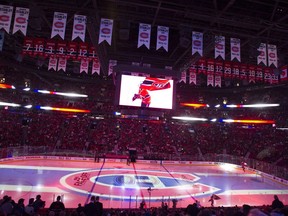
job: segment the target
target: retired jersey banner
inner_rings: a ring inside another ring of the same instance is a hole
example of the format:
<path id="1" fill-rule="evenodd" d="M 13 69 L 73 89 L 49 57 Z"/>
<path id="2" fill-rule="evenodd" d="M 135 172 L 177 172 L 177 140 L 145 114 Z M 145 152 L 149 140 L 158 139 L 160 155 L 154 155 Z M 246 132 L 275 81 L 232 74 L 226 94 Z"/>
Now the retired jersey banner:
<path id="1" fill-rule="evenodd" d="M 236 38 L 230 38 L 230 45 L 231 51 L 230 49 L 231 57 L 231 61 L 233 61 L 235 59 L 239 61 L 240 63 L 241 61 L 241 52 L 240 43 L 240 39 Z"/>
<path id="2" fill-rule="evenodd" d="M 55 56 L 56 48 L 56 43 L 55 41 L 50 39 L 51 40 L 47 40 L 46 43 L 44 51 L 44 56 L 46 57 L 51 56 Z"/>
<path id="3" fill-rule="evenodd" d="M 213 59 L 208 59 L 207 62 L 207 74 L 211 74 L 214 75 L 215 67 L 214 63 L 215 65 L 215 60 Z"/>
<path id="4" fill-rule="evenodd" d="M 273 73 L 271 75 L 271 80 L 272 84 L 278 84 L 279 82 L 279 76 Z"/>
<path id="5" fill-rule="evenodd" d="M 179 82 L 183 82 L 186 83 L 186 70 L 183 70 L 181 73 L 181 78 Z"/>
<path id="6" fill-rule="evenodd" d="M 88 74 L 89 63 L 88 59 L 83 59 L 85 58 L 81 59 L 80 68 L 80 73 L 84 72 Z"/>
<path id="7" fill-rule="evenodd" d="M 45 39 L 43 38 L 35 38 L 34 41 L 34 46 L 33 44 L 34 50 L 34 56 L 44 56 Z"/>
<path id="8" fill-rule="evenodd" d="M 98 44 L 103 43 L 101 42 L 106 41 L 110 46 L 111 44 L 112 39 L 113 25 L 113 21 L 114 20 L 110 19 L 101 18 L 100 28 L 99 35 L 99 39 Z"/>
<path id="9" fill-rule="evenodd" d="M 64 41 L 65 36 L 66 26 L 67 17 L 67 13 L 58 12 L 54 12 L 53 26 L 52 27 L 51 38 L 56 37 L 54 36 L 59 35 Z"/>
<path id="10" fill-rule="evenodd" d="M 60 57 L 58 61 L 58 64 L 57 71 L 64 70 L 62 71 L 66 72 L 67 58 L 64 57 Z"/>
<path id="11" fill-rule="evenodd" d="M 84 59 L 87 58 L 88 58 L 88 44 L 83 42 L 80 42 L 78 45 L 78 59 L 80 60 L 84 58 Z"/>
<path id="12" fill-rule="evenodd" d="M 11 23 L 13 11 L 13 6 L 1 5 L 0 6 L 0 29 L 4 29 L 9 35 Z"/>
<path id="13" fill-rule="evenodd" d="M 32 55 L 33 53 L 33 39 L 28 37 L 25 37 L 24 40 L 22 50 L 22 54 L 25 55 Z"/>
<path id="14" fill-rule="evenodd" d="M 192 72 L 193 73 L 197 73 L 197 65 L 193 64 L 191 64 L 189 68 L 189 73 Z"/>
<path id="15" fill-rule="evenodd" d="M 221 84 L 222 79 L 221 76 L 216 76 L 215 74 L 215 87 L 220 87 L 220 89 L 222 85 Z"/>
<path id="16" fill-rule="evenodd" d="M 277 56 L 277 49 L 276 45 L 268 44 L 267 50 L 268 52 L 268 65 L 269 67 L 273 65 L 273 66 L 277 68 L 278 67 Z"/>
<path id="17" fill-rule="evenodd" d="M 215 59 L 219 57 L 220 56 L 224 61 L 225 59 L 225 37 L 223 36 L 215 36 Z"/>
<path id="18" fill-rule="evenodd" d="M 51 55 L 49 59 L 48 70 L 54 69 L 52 70 L 56 71 L 58 59 L 56 57 L 52 56 Z"/>
<path id="19" fill-rule="evenodd" d="M 0 52 L 4 51 L 3 50 L 4 40 L 5 36 L 5 32 L 4 31 L 0 31 Z"/>
<path id="20" fill-rule="evenodd" d="M 215 61 L 215 76 L 223 76 L 223 62 L 221 61 Z"/>
<path id="21" fill-rule="evenodd" d="M 72 40 L 76 39 L 78 36 L 83 42 L 85 41 L 86 27 L 86 23 L 87 19 L 86 16 L 82 15 L 76 15 L 75 13 L 74 18 L 73 28 L 72 35 Z"/>
<path id="22" fill-rule="evenodd" d="M 199 32 L 197 32 L 193 31 L 192 34 L 192 54 L 193 56 L 196 52 L 197 53 L 201 56 L 203 56 L 203 33 Z"/>
<path id="23" fill-rule="evenodd" d="M 66 41 L 59 41 L 57 44 L 56 53 L 56 57 L 66 57 L 67 45 Z"/>
<path id="24" fill-rule="evenodd" d="M 264 82 L 266 83 L 270 83 L 271 85 L 272 81 L 272 72 L 270 68 L 265 67 L 264 70 Z"/>
<path id="25" fill-rule="evenodd" d="M 255 77 L 256 81 L 262 82 L 263 80 L 263 68 L 261 66 L 257 66 L 256 69 L 256 73 Z"/>
<path id="26" fill-rule="evenodd" d="M 258 51 L 260 51 L 260 53 L 257 57 L 257 63 L 258 65 L 262 63 L 263 65 L 267 66 L 267 54 L 266 45 L 265 43 L 261 43 L 259 49 L 258 47 Z"/>
<path id="27" fill-rule="evenodd" d="M 240 79 L 245 80 L 247 79 L 248 69 L 247 65 L 245 64 L 241 64 L 240 67 L 240 74 L 239 75 Z"/>
<path id="28" fill-rule="evenodd" d="M 158 26 L 157 29 L 157 39 L 156 50 L 160 49 L 162 47 L 168 52 L 169 33 L 169 27 L 162 26 Z"/>
<path id="29" fill-rule="evenodd" d="M 232 66 L 232 72 L 231 70 L 232 74 L 231 72 L 232 78 L 234 78 L 238 79 L 240 74 L 240 64 L 238 63 L 233 63 Z"/>
<path id="30" fill-rule="evenodd" d="M 118 65 L 117 64 L 117 60 L 110 60 L 109 62 L 108 75 L 109 77 L 112 73 L 113 75 L 114 70 L 114 66 Z"/>
<path id="31" fill-rule="evenodd" d="M 255 66 L 253 65 L 249 65 L 248 68 L 248 79 L 249 83 L 253 83 L 251 82 L 255 83 L 255 76 L 256 72 L 255 71 Z"/>
<path id="32" fill-rule="evenodd" d="M 281 68 L 280 81 L 283 82 L 287 81 L 288 79 L 287 73 L 288 69 L 288 66 L 286 65 Z"/>
<path id="33" fill-rule="evenodd" d="M 206 59 L 202 58 L 200 59 L 199 59 L 197 63 L 198 73 L 208 74 L 207 73 L 207 63 Z"/>
<path id="34" fill-rule="evenodd" d="M 14 22 L 12 34 L 16 33 L 18 31 L 22 32 L 24 36 L 26 36 L 28 23 L 29 13 L 29 9 L 27 8 L 16 7 Z"/>
<path id="35" fill-rule="evenodd" d="M 140 23 L 139 25 L 138 42 L 137 48 L 138 48 L 143 45 L 147 47 L 149 49 L 150 49 L 150 45 L 151 29 L 151 25 L 149 24 Z"/>
<path id="36" fill-rule="evenodd" d="M 232 71 L 231 73 L 232 69 L 232 63 L 228 61 L 226 62 L 224 62 L 224 77 L 231 78 L 232 76 Z"/>
<path id="37" fill-rule="evenodd" d="M 212 85 L 210 86 L 214 87 L 214 75 L 212 74 L 207 74 L 207 86 Z"/>
<path id="38" fill-rule="evenodd" d="M 94 58 L 92 61 L 92 76 L 94 73 L 98 73 L 96 74 L 100 75 L 100 63 L 98 58 Z"/>
<path id="39" fill-rule="evenodd" d="M 88 58 L 91 60 L 95 59 L 96 58 L 97 58 L 96 48 L 94 46 L 90 46 L 92 47 L 89 47 Z"/>
<path id="40" fill-rule="evenodd" d="M 70 42 L 72 41 L 68 42 L 66 57 L 69 58 L 73 59 L 73 60 L 77 59 L 78 47 L 78 43 L 76 42 Z"/>
<path id="41" fill-rule="evenodd" d="M 189 69 L 189 84 L 193 84 L 196 85 L 197 80 L 197 76 L 195 72 L 194 71 L 190 71 Z"/>

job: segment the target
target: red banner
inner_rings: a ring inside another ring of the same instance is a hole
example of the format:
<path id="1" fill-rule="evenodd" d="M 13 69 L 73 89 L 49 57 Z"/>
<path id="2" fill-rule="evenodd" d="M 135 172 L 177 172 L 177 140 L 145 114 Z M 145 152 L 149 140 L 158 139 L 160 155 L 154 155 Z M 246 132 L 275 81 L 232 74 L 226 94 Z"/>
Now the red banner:
<path id="1" fill-rule="evenodd" d="M 70 58 L 74 60 L 77 59 L 78 45 L 78 43 L 76 42 L 68 42 L 67 50 L 67 54 L 66 55 L 68 60 Z"/>
<path id="2" fill-rule="evenodd" d="M 207 74 L 207 64 L 206 59 L 202 58 L 200 59 L 199 60 L 197 64 L 198 72 L 199 73 Z"/>
<path id="3" fill-rule="evenodd" d="M 214 65 L 215 61 L 214 59 L 208 59 L 207 62 L 207 74 L 214 75 L 215 67 Z"/>
<path id="4" fill-rule="evenodd" d="M 56 43 L 55 41 L 50 39 L 51 40 L 47 40 L 46 43 L 44 54 L 45 57 L 54 56 L 55 56 L 56 47 Z"/>
<path id="5" fill-rule="evenodd" d="M 193 65 L 190 65 L 189 69 L 189 73 L 197 73 L 197 66 L 195 64 L 191 64 Z"/>
<path id="6" fill-rule="evenodd" d="M 249 65 L 248 68 L 248 79 L 250 84 L 251 82 L 255 83 L 255 74 L 256 74 L 255 70 L 255 66 L 253 65 Z"/>
<path id="7" fill-rule="evenodd" d="M 88 44 L 83 42 L 81 42 L 79 43 L 78 58 L 79 60 L 83 59 L 87 59 L 88 57 Z"/>
<path id="8" fill-rule="evenodd" d="M 232 76 L 232 66 L 231 62 L 227 61 L 228 62 L 224 62 L 224 77 L 231 78 Z"/>
<path id="9" fill-rule="evenodd" d="M 25 37 L 24 40 L 22 50 L 22 54 L 25 55 L 32 55 L 33 53 L 33 39 L 31 38 Z"/>
<path id="10" fill-rule="evenodd" d="M 235 63 L 235 61 L 232 65 L 232 74 L 231 72 L 232 78 L 234 78 L 239 79 L 240 71 L 240 64 L 239 63 Z"/>
<path id="11" fill-rule="evenodd" d="M 271 84 L 272 82 L 272 76 L 271 71 L 272 73 L 271 68 L 265 67 L 264 70 L 264 82 L 269 83 Z"/>
<path id="12" fill-rule="evenodd" d="M 223 76 L 223 61 L 215 61 L 215 76 Z"/>
<path id="13" fill-rule="evenodd" d="M 256 69 L 256 81 L 262 82 L 263 80 L 263 67 L 259 66 L 257 66 Z"/>
<path id="14" fill-rule="evenodd" d="M 34 41 L 34 46 L 33 44 L 34 50 L 34 56 L 40 55 L 38 56 L 44 56 L 44 49 L 45 43 L 45 39 L 41 38 L 35 38 Z"/>
<path id="15" fill-rule="evenodd" d="M 89 49 L 89 51 L 88 56 L 89 60 L 93 60 L 93 59 L 97 58 L 96 48 L 93 46 L 92 45 Z"/>
<path id="16" fill-rule="evenodd" d="M 241 64 L 240 67 L 240 74 L 239 75 L 240 79 L 246 80 L 247 79 L 248 69 L 246 64 Z"/>
<path id="17" fill-rule="evenodd" d="M 66 57 L 66 49 L 67 45 L 66 41 L 59 41 L 57 44 L 56 53 L 56 57 L 62 57 L 60 58 L 65 57 Z"/>

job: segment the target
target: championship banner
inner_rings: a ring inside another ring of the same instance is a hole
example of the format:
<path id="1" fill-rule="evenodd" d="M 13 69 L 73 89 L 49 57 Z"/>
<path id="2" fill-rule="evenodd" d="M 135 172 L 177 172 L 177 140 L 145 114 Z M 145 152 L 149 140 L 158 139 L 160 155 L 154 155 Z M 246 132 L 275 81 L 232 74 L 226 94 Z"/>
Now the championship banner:
<path id="1" fill-rule="evenodd" d="M 219 57 L 220 56 L 224 61 L 225 59 L 225 37 L 223 36 L 215 36 L 215 59 Z"/>
<path id="2" fill-rule="evenodd" d="M 199 32 L 197 32 L 193 31 L 192 34 L 192 54 L 193 56 L 196 52 L 197 53 L 201 56 L 203 56 L 203 33 Z"/>
<path id="3" fill-rule="evenodd" d="M 189 84 L 193 84 L 196 85 L 197 79 L 196 73 L 192 71 L 189 70 Z"/>
<path id="4" fill-rule="evenodd" d="M 277 68 L 278 68 L 277 55 L 277 49 L 276 45 L 268 44 L 267 48 L 268 54 L 268 66 L 271 67 L 269 66 L 273 65 Z"/>
<path id="5" fill-rule="evenodd" d="M 232 65 L 232 75 L 231 73 L 232 77 L 233 78 L 234 78 L 238 79 L 240 74 L 240 64 L 239 63 L 235 63 L 235 61 Z"/>
<path id="6" fill-rule="evenodd" d="M 66 72 L 67 58 L 64 57 L 60 57 L 58 61 L 58 64 L 57 71 L 64 70 L 62 71 Z"/>
<path id="7" fill-rule="evenodd" d="M 202 58 L 198 60 L 197 64 L 198 72 L 199 74 L 204 73 L 202 74 L 207 74 L 207 63 L 206 59 Z"/>
<path id="8" fill-rule="evenodd" d="M 68 42 L 66 57 L 75 60 L 77 59 L 78 45 L 78 43 L 76 42 L 70 42 L 72 41 Z"/>
<path id="9" fill-rule="evenodd" d="M 179 82 L 182 82 L 182 80 L 185 84 L 186 82 L 186 70 L 183 70 L 181 73 L 181 78 Z"/>
<path id="10" fill-rule="evenodd" d="M 221 79 L 222 81 L 221 76 L 215 76 L 215 87 L 220 87 L 221 89 Z"/>
<path id="11" fill-rule="evenodd" d="M 80 73 L 85 72 L 87 75 L 88 73 L 89 63 L 88 59 L 83 59 L 85 58 L 81 59 L 80 68 Z"/>
<path id="12" fill-rule="evenodd" d="M 270 83 L 271 85 L 272 81 L 272 73 L 270 72 L 272 72 L 270 68 L 266 67 L 264 69 L 264 82 L 266 83 Z"/>
<path id="13" fill-rule="evenodd" d="M 240 39 L 236 38 L 230 38 L 230 45 L 231 51 L 230 49 L 231 55 L 231 61 L 234 61 L 232 60 L 237 59 L 239 63 L 240 61 L 241 63 L 241 54 Z"/>
<path id="14" fill-rule="evenodd" d="M 256 81 L 263 82 L 263 68 L 261 66 L 257 66 L 256 69 Z"/>
<path id="15" fill-rule="evenodd" d="M 96 48 L 93 46 L 89 47 L 89 49 L 88 56 L 89 60 L 93 60 L 93 59 L 97 58 Z"/>
<path id="16" fill-rule="evenodd" d="M 46 43 L 46 45 L 44 51 L 44 57 L 55 56 L 56 48 L 56 43 L 55 41 L 50 39 L 51 40 L 47 40 Z M 55 69 L 56 71 L 56 68 Z"/>
<path id="17" fill-rule="evenodd" d="M 150 49 L 150 45 L 151 29 L 151 25 L 149 24 L 140 23 L 139 25 L 138 42 L 137 48 L 138 48 L 143 45 L 147 47 L 149 49 Z"/>
<path id="18" fill-rule="evenodd" d="M 103 43 L 101 42 L 106 41 L 110 46 L 111 44 L 113 28 L 113 21 L 114 20 L 110 19 L 101 18 L 100 28 L 99 35 L 99 39 L 98 44 Z"/>
<path id="19" fill-rule="evenodd" d="M 240 79 L 245 80 L 247 79 L 248 69 L 247 65 L 245 64 L 241 64 L 240 67 L 240 73 L 239 71 L 240 74 L 239 75 Z"/>
<path id="20" fill-rule="evenodd" d="M 265 43 L 261 43 L 259 49 L 258 47 L 258 51 L 260 51 L 260 53 L 257 57 L 257 63 L 258 65 L 262 63 L 263 64 L 266 66 L 267 66 L 267 56 L 266 45 Z"/>
<path id="21" fill-rule="evenodd" d="M 86 23 L 87 19 L 86 16 L 82 15 L 76 15 L 75 13 L 74 18 L 73 26 L 72 37 L 72 41 L 78 37 L 84 42 L 85 41 L 86 27 Z"/>
<path id="22" fill-rule="evenodd" d="M 5 36 L 5 32 L 4 31 L 0 31 L 0 52 L 4 51 L 3 50 L 4 40 Z"/>
<path id="23" fill-rule="evenodd" d="M 98 73 L 96 74 L 100 75 L 100 63 L 98 58 L 94 58 L 92 61 L 92 76 L 94 73 Z"/>
<path id="24" fill-rule="evenodd" d="M 224 62 L 224 77 L 231 78 L 232 76 L 232 66 L 231 62 L 227 61 L 228 62 Z"/>
<path id="25" fill-rule="evenodd" d="M 223 76 L 223 62 L 221 61 L 215 61 L 215 76 Z"/>
<path id="26" fill-rule="evenodd" d="M 66 57 L 66 53 L 67 45 L 66 41 L 60 41 L 57 43 L 56 52 L 56 57 Z"/>
<path id="27" fill-rule="evenodd" d="M 207 86 L 212 85 L 210 86 L 214 87 L 214 75 L 212 74 L 207 74 Z"/>
<path id="28" fill-rule="evenodd" d="M 287 73 L 288 69 L 288 66 L 286 65 L 281 68 L 280 81 L 283 82 L 287 81 L 288 79 Z"/>
<path id="29" fill-rule="evenodd" d="M 18 31 L 22 32 L 24 36 L 26 36 L 28 23 L 29 13 L 29 9 L 27 8 L 16 7 L 14 22 L 12 34 L 14 34 Z"/>
<path id="30" fill-rule="evenodd" d="M 13 6 L 1 5 L 0 6 L 0 29 L 2 29 L 3 28 L 9 35 L 11 23 L 13 11 Z"/>
<path id="31" fill-rule="evenodd" d="M 33 44 L 34 50 L 34 56 L 44 56 L 44 49 L 45 43 L 45 39 L 41 38 L 35 38 L 34 41 L 34 46 Z"/>
<path id="32" fill-rule="evenodd" d="M 117 65 L 117 60 L 109 60 L 108 77 L 109 76 L 112 74 L 113 74 L 114 70 L 113 67 Z"/>
<path id="33" fill-rule="evenodd" d="M 54 69 L 52 70 L 56 71 L 57 65 L 57 63 L 58 59 L 56 57 L 52 56 L 51 55 L 49 59 L 48 70 Z"/>
<path id="34" fill-rule="evenodd" d="M 33 53 L 33 39 L 28 37 L 25 37 L 24 40 L 22 50 L 22 54 L 25 55 L 30 55 L 30 57 Z"/>
<path id="35" fill-rule="evenodd" d="M 169 33 L 169 27 L 162 26 L 158 26 L 157 29 L 157 39 L 156 50 L 160 49 L 162 47 L 168 52 Z"/>
<path id="36" fill-rule="evenodd" d="M 212 74 L 214 76 L 215 67 L 214 64 L 215 63 L 214 59 L 208 59 L 207 62 L 207 74 L 211 74 L 210 75 Z"/>
<path id="37" fill-rule="evenodd" d="M 52 27 L 51 38 L 56 37 L 54 36 L 59 35 L 64 41 L 65 35 L 66 25 L 67 17 L 67 13 L 55 12 L 54 13 L 53 25 Z"/>
<path id="38" fill-rule="evenodd" d="M 248 82 L 250 83 L 254 82 L 252 83 L 255 83 L 255 74 L 256 74 L 255 70 L 255 66 L 253 65 L 249 65 L 248 68 Z"/>
<path id="39" fill-rule="evenodd" d="M 79 60 L 83 59 L 88 58 L 88 44 L 83 42 L 80 42 L 78 45 L 78 58 Z"/>

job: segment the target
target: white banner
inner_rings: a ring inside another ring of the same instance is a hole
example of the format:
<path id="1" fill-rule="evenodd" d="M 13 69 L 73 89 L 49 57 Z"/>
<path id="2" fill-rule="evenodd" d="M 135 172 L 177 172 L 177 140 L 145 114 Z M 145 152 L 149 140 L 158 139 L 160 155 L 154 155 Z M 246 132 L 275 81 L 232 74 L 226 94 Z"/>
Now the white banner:
<path id="1" fill-rule="evenodd" d="M 53 25 L 52 27 L 51 38 L 56 37 L 54 36 L 59 35 L 64 41 L 65 35 L 66 25 L 67 17 L 67 13 L 55 12 L 54 13 Z"/>
<path id="2" fill-rule="evenodd" d="M 230 38 L 230 44 L 231 60 L 232 62 L 235 58 L 236 59 L 240 62 L 241 62 L 241 52 L 240 39 L 236 38 Z"/>
<path id="3" fill-rule="evenodd" d="M 139 26 L 138 43 L 137 48 L 138 48 L 143 45 L 145 46 L 149 49 L 150 49 L 150 45 L 151 29 L 151 25 L 149 24 L 140 23 Z"/>
<path id="4" fill-rule="evenodd" d="M 61 57 L 58 59 L 58 64 L 57 71 L 60 71 L 62 69 L 65 73 L 66 71 L 67 59 L 64 57 L 65 58 Z"/>
<path id="5" fill-rule="evenodd" d="M 87 19 L 86 16 L 80 15 L 76 15 L 75 13 L 74 18 L 73 28 L 72 35 L 72 40 L 76 39 L 78 36 L 83 42 L 85 41 L 86 27 L 86 23 Z"/>
<path id="6" fill-rule="evenodd" d="M 221 89 L 221 76 L 216 75 L 215 78 L 215 87 L 220 87 Z"/>
<path id="7" fill-rule="evenodd" d="M 98 73 L 96 74 L 100 75 L 100 65 L 99 60 L 100 59 L 96 58 L 94 60 L 93 58 L 92 65 L 92 76 L 94 73 Z"/>
<path id="8" fill-rule="evenodd" d="M 287 65 L 281 68 L 280 80 L 283 81 L 287 81 L 288 77 L 287 75 L 288 67 Z"/>
<path id="9" fill-rule="evenodd" d="M 194 53 L 199 53 L 199 54 L 202 58 L 203 54 L 203 33 L 199 32 L 197 32 L 193 31 L 192 34 L 192 55 L 196 54 Z"/>
<path id="10" fill-rule="evenodd" d="M 0 6 L 0 29 L 2 29 L 3 28 L 9 35 L 11 23 L 13 11 L 13 6 L 1 5 Z"/>
<path id="11" fill-rule="evenodd" d="M 266 45 L 265 43 L 261 43 L 259 49 L 258 47 L 258 51 L 260 51 L 260 53 L 257 58 L 257 63 L 258 65 L 262 63 L 266 66 L 267 66 L 267 52 Z"/>
<path id="12" fill-rule="evenodd" d="M 215 59 L 220 56 L 224 61 L 225 59 L 225 37 L 223 36 L 215 36 Z"/>
<path id="13" fill-rule="evenodd" d="M 169 27 L 162 26 L 158 26 L 157 29 L 157 41 L 156 50 L 160 49 L 162 47 L 168 52 L 169 33 Z"/>
<path id="14" fill-rule="evenodd" d="M 110 60 L 109 63 L 108 75 L 109 77 L 112 73 L 113 75 L 113 67 L 117 65 L 117 60 Z"/>
<path id="15" fill-rule="evenodd" d="M 186 82 L 186 70 L 185 70 L 181 72 L 181 78 L 179 82 L 182 82 L 182 80 L 185 84 Z"/>
<path id="16" fill-rule="evenodd" d="M 111 44 L 113 28 L 113 21 L 112 19 L 108 19 L 102 18 L 101 21 L 99 35 L 99 39 L 98 44 L 99 44 L 104 41 L 106 41 L 110 46 Z"/>
<path id="17" fill-rule="evenodd" d="M 81 59 L 80 68 L 80 73 L 85 72 L 87 74 L 88 74 L 89 64 L 89 63 L 88 59 L 83 58 Z"/>
<path id="18" fill-rule="evenodd" d="M 197 77 L 195 72 L 190 71 L 189 76 L 189 84 L 193 83 L 194 84 L 196 85 Z"/>
<path id="19" fill-rule="evenodd" d="M 24 36 L 26 36 L 28 23 L 29 15 L 29 10 L 28 8 L 24 8 L 16 7 L 14 22 L 14 24 L 12 34 L 14 34 L 18 31 L 22 32 Z"/>
<path id="20" fill-rule="evenodd" d="M 48 69 L 49 70 L 54 69 L 52 70 L 56 71 L 58 59 L 56 57 L 50 56 L 49 60 Z"/>
<path id="21" fill-rule="evenodd" d="M 277 53 L 277 47 L 276 45 L 268 44 L 267 50 L 268 52 L 268 64 L 269 68 L 272 64 L 277 68 L 278 68 Z"/>
<path id="22" fill-rule="evenodd" d="M 212 74 L 207 74 L 207 86 L 211 85 L 213 88 L 214 84 L 214 75 Z"/>

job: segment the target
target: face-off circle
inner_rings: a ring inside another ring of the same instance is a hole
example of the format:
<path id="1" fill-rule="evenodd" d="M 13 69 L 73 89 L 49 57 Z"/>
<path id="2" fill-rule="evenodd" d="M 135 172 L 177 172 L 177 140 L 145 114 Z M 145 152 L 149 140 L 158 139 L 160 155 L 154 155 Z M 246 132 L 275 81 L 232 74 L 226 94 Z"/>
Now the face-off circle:
<path id="1" fill-rule="evenodd" d="M 135 171 L 130 169 L 104 169 L 102 170 L 92 170 L 72 173 L 62 177 L 59 182 L 65 187 L 73 191 L 87 195 L 88 194 L 113 199 L 135 199 L 135 197 L 149 198 L 153 200 L 161 199 L 165 196 L 169 196 L 178 199 L 193 197 L 201 195 L 204 193 L 212 193 L 220 189 L 196 182 L 200 178 L 190 173 L 174 172 L 172 173 L 156 171 L 140 170 Z"/>

